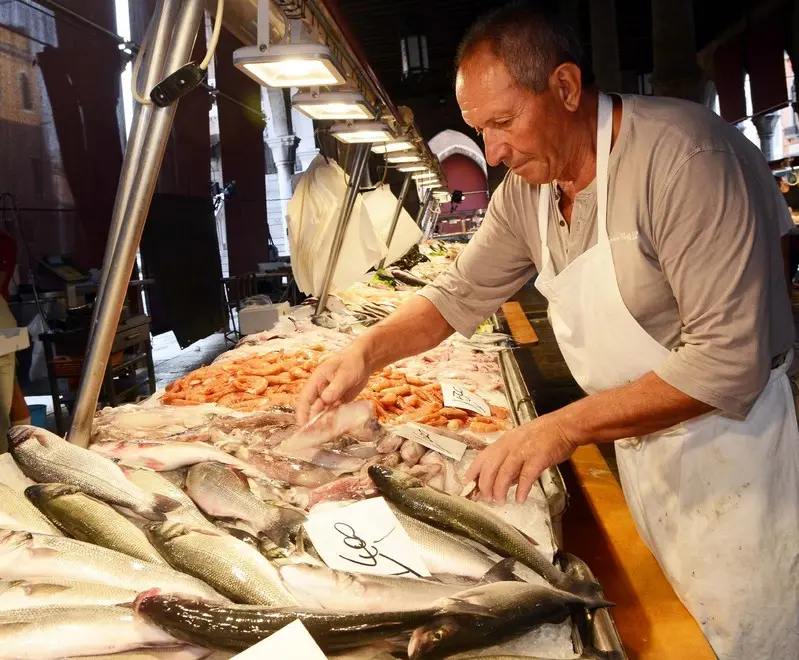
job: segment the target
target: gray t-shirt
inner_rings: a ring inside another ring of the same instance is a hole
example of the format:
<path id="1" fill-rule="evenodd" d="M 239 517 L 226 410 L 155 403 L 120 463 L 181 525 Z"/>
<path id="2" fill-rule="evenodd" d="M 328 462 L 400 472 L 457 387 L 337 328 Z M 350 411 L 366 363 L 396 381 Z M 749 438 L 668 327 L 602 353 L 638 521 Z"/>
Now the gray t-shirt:
<path id="1" fill-rule="evenodd" d="M 789 350 L 795 338 L 780 248 L 780 237 L 793 226 L 788 208 L 760 151 L 740 131 L 700 105 L 674 99 L 624 95 L 621 128 L 610 157 L 608 227 L 619 288 L 625 304 L 639 324 L 672 354 L 654 372 L 679 390 L 736 418 L 744 418 L 766 384 L 773 359 Z M 456 330 L 467 336 L 541 268 L 541 245 L 537 220 L 539 189 L 510 172 L 491 198 L 485 221 L 451 268 L 421 292 Z M 595 182 L 576 196 L 570 228 L 559 211 L 555 191 L 550 206 L 549 248 L 557 273 L 597 243 Z"/>

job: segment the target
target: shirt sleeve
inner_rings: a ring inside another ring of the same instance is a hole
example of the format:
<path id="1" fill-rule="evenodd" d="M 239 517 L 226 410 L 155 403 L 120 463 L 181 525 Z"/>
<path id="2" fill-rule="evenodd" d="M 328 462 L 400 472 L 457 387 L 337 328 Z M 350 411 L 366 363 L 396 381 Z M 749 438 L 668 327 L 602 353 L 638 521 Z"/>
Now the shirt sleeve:
<path id="1" fill-rule="evenodd" d="M 660 265 L 676 299 L 682 324 L 680 344 L 654 372 L 675 388 L 735 419 L 744 419 L 768 380 L 772 357 L 769 353 L 771 250 L 779 250 L 769 201 L 745 175 L 741 163 L 733 153 L 706 149 L 691 156 L 677 169 L 654 208 L 652 231 Z"/>
<path id="2" fill-rule="evenodd" d="M 522 236 L 515 234 L 508 222 L 504 209 L 505 184 L 503 183 L 493 195 L 481 226 L 448 270 L 437 277 L 434 283 L 422 289 L 419 294 L 432 302 L 450 325 L 458 332 L 467 337 L 471 336 L 477 327 L 528 281 L 535 271 L 532 256 Z"/>

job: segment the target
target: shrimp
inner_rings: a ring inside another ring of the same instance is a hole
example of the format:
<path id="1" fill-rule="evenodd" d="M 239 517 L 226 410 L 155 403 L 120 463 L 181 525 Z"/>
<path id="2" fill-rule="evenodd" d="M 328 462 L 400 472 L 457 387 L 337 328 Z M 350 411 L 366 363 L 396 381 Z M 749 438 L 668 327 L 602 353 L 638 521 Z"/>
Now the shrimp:
<path id="1" fill-rule="evenodd" d="M 471 422 L 469 429 L 470 430 L 477 433 L 490 433 L 495 432 L 500 430 L 499 426 L 493 423 L 475 422 Z"/>
<path id="2" fill-rule="evenodd" d="M 266 390 L 269 384 L 266 377 L 260 376 L 239 376 L 232 381 L 232 384 L 235 389 L 255 395 L 263 394 Z"/>
<path id="3" fill-rule="evenodd" d="M 460 429 L 464 426 L 464 421 L 460 419 L 450 419 L 447 423 L 447 428 L 451 430 L 455 430 L 456 431 Z"/>
<path id="4" fill-rule="evenodd" d="M 217 404 L 226 407 L 246 401 L 248 401 L 258 398 L 254 395 L 243 391 L 239 391 L 225 395 L 218 400 Z"/>
<path id="5" fill-rule="evenodd" d="M 453 419 L 460 419 L 462 420 L 468 418 L 468 413 L 464 410 L 452 408 L 445 408 L 447 407 L 441 409 L 440 414 L 448 418 Z"/>

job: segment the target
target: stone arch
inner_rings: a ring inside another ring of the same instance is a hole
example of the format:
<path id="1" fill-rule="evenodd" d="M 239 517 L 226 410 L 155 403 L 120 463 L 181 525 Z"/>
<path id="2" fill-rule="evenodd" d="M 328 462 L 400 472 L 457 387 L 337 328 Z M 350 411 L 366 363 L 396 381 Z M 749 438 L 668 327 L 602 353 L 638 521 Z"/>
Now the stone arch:
<path id="1" fill-rule="evenodd" d="M 487 178 L 487 162 L 479 145 L 471 138 L 459 131 L 448 129 L 439 133 L 428 142 L 431 151 L 443 162 L 448 157 L 454 154 L 461 154 L 473 160 L 482 170 Z"/>

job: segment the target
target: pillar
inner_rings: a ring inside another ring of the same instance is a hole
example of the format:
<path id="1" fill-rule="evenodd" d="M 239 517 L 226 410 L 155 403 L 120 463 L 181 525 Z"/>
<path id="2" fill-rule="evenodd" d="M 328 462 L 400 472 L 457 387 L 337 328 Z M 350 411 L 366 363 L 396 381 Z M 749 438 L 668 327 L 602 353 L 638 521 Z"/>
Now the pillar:
<path id="1" fill-rule="evenodd" d="M 752 119 L 759 137 L 761 150 L 768 161 L 772 161 L 782 156 L 782 149 L 777 147 L 775 143 L 776 131 L 780 116 L 779 111 L 766 114 L 761 114 L 756 116 Z"/>
<path id="2" fill-rule="evenodd" d="M 653 57 L 654 61 L 653 86 L 656 95 L 678 97 L 702 103 L 704 89 L 703 75 L 698 65 L 692 0 L 651 0 L 653 38 Z"/>
<path id="3" fill-rule="evenodd" d="M 319 150 L 316 145 L 314 123 L 311 118 L 292 108 L 291 113 L 291 121 L 294 135 L 299 139 L 296 154 L 300 172 L 307 170 L 311 163 L 319 152 Z"/>
<path id="4" fill-rule="evenodd" d="M 622 92 L 622 86 L 615 5 L 614 0 L 590 0 L 591 41 L 592 45 L 593 69 L 598 87 L 606 92 Z"/>
<path id="5" fill-rule="evenodd" d="M 277 222 L 270 218 L 270 228 L 273 232 L 273 239 L 280 254 L 288 254 L 287 206 L 292 196 L 292 177 L 294 170 L 296 148 L 299 141 L 295 135 L 285 135 L 277 137 L 267 138 L 266 143 L 271 151 L 277 172 L 277 188 L 279 207 L 279 217 Z"/>

